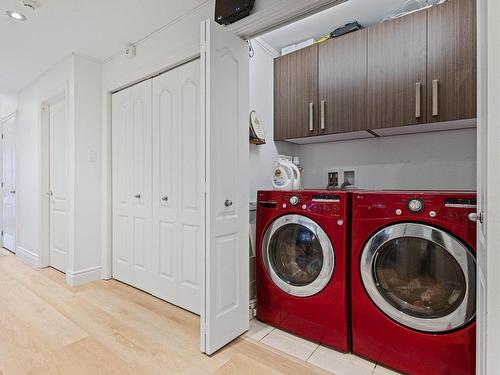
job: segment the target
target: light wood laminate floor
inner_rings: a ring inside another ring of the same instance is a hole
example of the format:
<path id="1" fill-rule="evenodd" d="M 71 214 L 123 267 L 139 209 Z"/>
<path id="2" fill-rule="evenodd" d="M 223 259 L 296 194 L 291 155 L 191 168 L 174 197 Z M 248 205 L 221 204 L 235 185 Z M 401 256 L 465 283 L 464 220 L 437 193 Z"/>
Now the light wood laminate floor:
<path id="1" fill-rule="evenodd" d="M 64 275 L 50 268 L 41 270 L 33 269 L 5 250 L 0 249 L 0 375 L 49 374 L 93 375 L 98 374 L 264 374 L 327 374 L 323 370 L 270 348 L 249 338 L 237 340 L 210 358 L 199 352 L 199 317 L 117 281 L 98 281 L 75 289 L 66 285 Z"/>

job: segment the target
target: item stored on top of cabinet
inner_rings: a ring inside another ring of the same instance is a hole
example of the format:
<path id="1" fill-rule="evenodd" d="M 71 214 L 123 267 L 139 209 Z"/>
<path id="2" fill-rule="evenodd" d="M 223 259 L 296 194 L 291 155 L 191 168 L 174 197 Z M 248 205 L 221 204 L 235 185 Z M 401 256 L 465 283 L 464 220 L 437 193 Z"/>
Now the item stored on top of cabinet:
<path id="1" fill-rule="evenodd" d="M 347 24 L 344 26 L 338 28 L 331 32 L 330 35 L 332 38 L 336 38 L 346 34 L 364 29 L 365 28 L 356 21 Z"/>
<path id="2" fill-rule="evenodd" d="M 251 111 L 250 116 L 250 143 L 259 145 L 264 144 L 266 144 L 264 131 L 262 127 L 262 123 L 260 117 L 257 113 L 256 111 Z"/>
<path id="3" fill-rule="evenodd" d="M 275 190 L 300 190 L 302 186 L 301 175 L 300 170 L 298 166 L 294 164 L 291 157 L 287 156 L 280 155 L 273 170 L 272 183 Z"/>
<path id="4" fill-rule="evenodd" d="M 351 245 L 351 320 L 353 353 L 408 374 L 417 375 L 431 374 L 442 375 L 454 374 L 471 375 L 475 374 L 476 298 L 476 224 L 473 216 L 476 212 L 476 192 L 413 192 L 403 191 L 367 192 L 354 192 L 352 196 Z"/>
<path id="5" fill-rule="evenodd" d="M 347 313 L 348 269 L 348 247 L 349 193 L 328 191 L 284 191 L 258 191 L 257 224 L 257 252 L 256 277 L 258 301 L 257 312 L 258 319 L 284 330 L 344 352 L 349 351 L 349 329 Z"/>
<path id="6" fill-rule="evenodd" d="M 275 59 L 275 117 L 274 126 L 275 140 L 285 140 L 297 143 L 306 143 L 463 128 L 476 126 L 477 64 L 476 49 L 476 8 L 474 0 L 448 0 L 443 4 L 314 45 L 303 50 Z"/>
<path id="7" fill-rule="evenodd" d="M 217 0 L 215 7 L 215 21 L 222 25 L 228 25 L 248 16 L 252 10 L 254 6 L 255 0 Z"/>

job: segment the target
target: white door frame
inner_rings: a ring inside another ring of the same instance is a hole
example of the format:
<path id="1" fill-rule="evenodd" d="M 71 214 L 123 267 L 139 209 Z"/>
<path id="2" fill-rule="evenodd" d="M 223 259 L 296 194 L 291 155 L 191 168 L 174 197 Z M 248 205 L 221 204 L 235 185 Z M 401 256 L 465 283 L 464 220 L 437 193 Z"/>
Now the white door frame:
<path id="1" fill-rule="evenodd" d="M 39 193 L 40 211 L 40 230 L 39 239 L 40 247 L 39 262 L 38 267 L 43 268 L 50 266 L 50 207 L 49 198 L 47 194 L 50 189 L 50 122 L 49 113 L 46 109 L 52 104 L 60 100 L 65 100 L 68 131 L 68 206 L 69 219 L 68 228 L 68 263 L 66 271 L 71 271 L 71 260 L 73 256 L 74 242 L 73 230 L 74 216 L 74 188 L 73 177 L 75 168 L 72 155 L 74 155 L 74 143 L 71 141 L 74 137 L 73 124 L 71 117 L 69 98 L 69 86 L 54 90 L 39 100 L 39 106 L 40 132 L 39 136 L 40 142 L 39 156 L 40 164 L 40 178 L 41 184 Z"/>
<path id="2" fill-rule="evenodd" d="M 3 128 L 4 124 L 13 119 L 17 118 L 17 111 L 15 111 L 10 114 L 0 119 L 0 131 L 2 134 L 2 141 L 0 144 L 0 175 L 3 176 Z M 0 224 L 2 232 L 4 228 L 3 209 L 3 185 L 2 187 L 2 194 L 0 194 L 0 207 L 2 207 L 2 213 L 0 216 Z M 17 216 L 16 214 L 15 219 L 14 227 L 15 225 L 14 244 L 13 249 L 9 249 L 16 254 L 17 223 Z M 0 247 L 3 247 L 4 243 L 3 242 L 3 236 L 0 236 Z M 14 209 L 17 213 L 17 198 L 15 201 L 15 207 Z M 16 185 L 16 176 L 15 181 L 14 185 Z"/>
<path id="3" fill-rule="evenodd" d="M 500 34 L 497 25 L 500 14 L 500 3 L 496 0 L 478 0 L 478 19 L 479 31 L 478 50 L 479 62 L 478 83 L 479 101 L 478 106 L 479 124 L 480 130 L 478 136 L 478 185 L 486 190 L 486 202 L 479 202 L 484 205 L 478 209 L 484 209 L 483 228 L 486 253 L 478 253 L 479 264 L 482 272 L 478 272 L 478 277 L 482 277 L 486 291 L 485 298 L 479 301 L 478 309 L 485 309 L 484 313 L 477 320 L 478 332 L 483 331 L 485 336 L 478 335 L 477 370 L 477 375 L 496 374 L 500 366 L 500 357 L 496 354 L 500 345 L 500 337 L 497 333 L 500 329 L 500 298 L 495 287 L 500 284 L 500 274 L 498 270 L 500 263 L 500 252 L 498 246 L 500 238 L 500 197 L 497 190 L 500 185 L 500 150 L 498 146 L 500 142 L 500 108 L 498 104 L 498 99 L 500 95 L 500 51 L 498 47 L 500 40 Z"/>

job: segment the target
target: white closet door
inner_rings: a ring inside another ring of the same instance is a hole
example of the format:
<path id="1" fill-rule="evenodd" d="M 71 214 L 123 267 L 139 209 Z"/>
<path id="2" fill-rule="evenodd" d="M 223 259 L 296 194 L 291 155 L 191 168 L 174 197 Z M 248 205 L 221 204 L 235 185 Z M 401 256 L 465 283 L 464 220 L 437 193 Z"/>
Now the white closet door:
<path id="1" fill-rule="evenodd" d="M 207 202 L 205 273 L 205 308 L 202 312 L 202 350 L 210 355 L 246 331 L 249 325 L 248 311 L 249 305 L 249 267 L 248 248 L 249 244 L 248 175 L 249 144 L 248 137 L 249 96 L 249 60 L 247 43 L 211 21 L 203 22 L 202 62 L 204 74 L 205 96 Z"/>
<path id="2" fill-rule="evenodd" d="M 3 190 L 2 209 L 3 213 L 2 217 L 3 227 L 3 247 L 15 253 L 15 196 L 16 192 L 15 179 L 15 129 L 16 117 L 14 116 L 3 124 L 2 160 L 3 170 Z"/>
<path id="3" fill-rule="evenodd" d="M 119 280 L 147 291 L 151 291 L 154 272 L 154 263 L 152 247 L 152 151 L 151 106 L 151 79 L 121 91 L 113 95 L 112 100 L 113 109 L 112 114 L 113 204 L 113 277 Z"/>
<path id="4" fill-rule="evenodd" d="M 202 147 L 202 137 L 200 117 L 200 64 L 197 60 L 156 77 L 153 82 L 153 240 L 158 278 L 154 294 L 163 299 L 196 313 L 200 312 L 203 239 L 204 205 L 204 158 Z"/>
<path id="5" fill-rule="evenodd" d="M 51 266 L 65 273 L 68 266 L 68 251 L 69 241 L 68 234 L 69 230 L 68 225 L 68 211 L 69 207 L 68 196 L 68 124 L 65 98 L 62 98 L 48 106 L 49 115 L 50 147 L 49 151 L 50 155 L 50 234 L 50 266 Z"/>

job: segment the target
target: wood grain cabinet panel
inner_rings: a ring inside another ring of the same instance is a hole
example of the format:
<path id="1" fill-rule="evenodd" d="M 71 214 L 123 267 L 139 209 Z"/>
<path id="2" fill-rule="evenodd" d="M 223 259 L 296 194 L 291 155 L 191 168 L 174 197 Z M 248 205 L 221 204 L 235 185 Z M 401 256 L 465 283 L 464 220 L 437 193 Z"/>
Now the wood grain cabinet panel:
<path id="1" fill-rule="evenodd" d="M 368 29 L 368 125 L 370 129 L 396 127 L 426 123 L 426 86 L 427 13 L 422 11 L 392 21 L 384 22 Z"/>
<path id="2" fill-rule="evenodd" d="M 319 134 L 318 133 L 318 45 L 313 45 L 293 53 L 275 59 L 274 68 L 275 91 L 274 95 L 275 105 L 275 129 L 274 136 L 275 140 L 280 140 L 307 137 Z"/>
<path id="3" fill-rule="evenodd" d="M 332 39 L 319 45 L 319 135 L 326 134 L 352 132 L 368 129 L 366 114 L 367 84 L 367 29 L 345 35 L 339 38 Z"/>
<path id="4" fill-rule="evenodd" d="M 475 0 L 450 0 L 439 6 L 433 7 L 428 10 L 428 77 L 427 81 L 428 91 L 428 122 L 437 122 L 468 119 L 477 117 L 477 77 L 476 14 Z"/>

